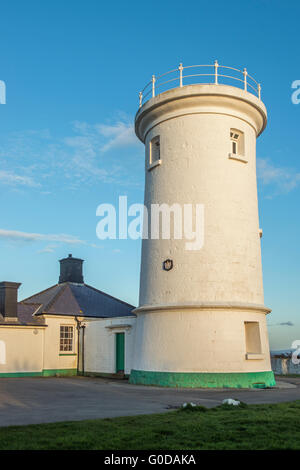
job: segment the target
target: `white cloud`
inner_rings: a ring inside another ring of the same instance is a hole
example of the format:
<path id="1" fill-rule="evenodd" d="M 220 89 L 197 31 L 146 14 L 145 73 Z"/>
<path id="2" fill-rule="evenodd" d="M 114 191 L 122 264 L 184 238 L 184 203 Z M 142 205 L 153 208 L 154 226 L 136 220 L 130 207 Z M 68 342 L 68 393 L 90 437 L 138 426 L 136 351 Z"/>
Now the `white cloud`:
<path id="1" fill-rule="evenodd" d="M 103 155 L 116 148 L 123 149 L 137 147 L 141 145 L 135 135 L 133 126 L 127 118 L 123 117 L 123 120 L 119 120 L 111 124 L 102 124 L 97 123 L 92 125 L 85 122 L 79 122 L 77 121 L 73 123 L 73 130 L 76 135 L 66 137 L 62 140 L 67 149 L 67 170 L 69 175 L 75 176 L 75 179 L 80 181 L 93 178 L 109 183 L 113 182 L 117 182 L 121 183 L 124 178 L 126 170 L 122 165 L 120 159 L 120 154 L 115 155 L 111 151 L 109 159 Z M 68 154 L 71 149 L 71 155 Z"/>
<path id="2" fill-rule="evenodd" d="M 55 252 L 55 247 L 56 249 L 57 245 L 47 245 L 46 247 L 42 249 L 37 252 L 38 254 L 51 253 Z"/>
<path id="3" fill-rule="evenodd" d="M 0 229 L 0 239 L 6 239 L 12 241 L 34 242 L 43 241 L 51 241 L 64 243 L 69 244 L 87 244 L 87 242 L 82 240 L 77 237 L 71 235 L 63 234 L 47 234 L 31 233 L 19 231 L 11 230 Z"/>
<path id="4" fill-rule="evenodd" d="M 272 164 L 268 159 L 257 159 L 257 174 L 263 185 L 274 185 L 279 193 L 287 193 L 296 188 L 300 183 L 300 173 L 284 167 L 277 167 Z"/>
<path id="5" fill-rule="evenodd" d="M 126 123 L 120 121 L 113 125 L 103 125 L 105 124 L 97 125 L 96 127 L 101 135 L 108 138 L 108 140 L 101 148 L 102 152 L 106 152 L 115 147 L 128 147 L 140 144 L 135 135 L 134 128 L 132 124 Z"/>
<path id="6" fill-rule="evenodd" d="M 35 182 L 32 177 L 21 175 L 19 175 L 11 171 L 7 171 L 1 170 L 0 173 L 0 183 L 2 183 L 8 185 L 19 185 L 31 187 L 39 187 L 40 185 L 41 184 Z"/>
<path id="7" fill-rule="evenodd" d="M 37 131 L 31 130 L 0 135 L 0 158 L 1 162 L 0 187 L 4 185 L 32 188 L 49 189 L 55 187 L 76 189 L 80 184 L 96 184 L 100 182 L 137 185 L 133 169 L 137 167 L 137 161 L 142 162 L 134 148 L 142 150 L 142 145 L 135 136 L 131 118 L 120 114 L 113 122 L 91 124 L 84 122 L 74 122 L 68 136 L 54 136 L 48 129 Z M 127 151 L 127 163 L 125 168 L 123 164 L 124 157 L 120 152 Z M 128 155 L 128 150 L 133 153 Z"/>

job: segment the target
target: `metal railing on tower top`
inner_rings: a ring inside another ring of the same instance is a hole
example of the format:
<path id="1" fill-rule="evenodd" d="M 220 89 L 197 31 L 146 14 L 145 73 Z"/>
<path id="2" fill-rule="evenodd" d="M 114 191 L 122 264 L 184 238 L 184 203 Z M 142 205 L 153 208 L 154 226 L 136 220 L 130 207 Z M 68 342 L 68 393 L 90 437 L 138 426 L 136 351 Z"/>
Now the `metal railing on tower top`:
<path id="1" fill-rule="evenodd" d="M 216 59 L 213 65 L 195 65 L 183 67 L 182 63 L 179 64 L 179 67 L 163 74 L 157 76 L 153 75 L 151 81 L 147 83 L 143 90 L 139 94 L 139 107 L 140 107 L 151 98 L 156 96 L 158 89 L 160 93 L 169 89 L 174 85 L 174 87 L 182 87 L 186 85 L 198 83 L 201 84 L 223 84 L 232 85 L 232 81 L 234 81 L 234 86 L 238 86 L 246 91 L 250 92 L 261 99 L 261 85 L 252 77 L 248 73 L 246 68 L 241 70 L 231 67 L 219 65 Z M 206 67 L 210 73 L 190 73 L 189 70 L 185 76 L 184 74 L 184 70 L 191 69 L 200 69 L 201 72 Z M 204 77 L 209 77 L 210 81 L 202 81 Z M 231 75 L 224 74 L 229 70 Z M 226 69 L 224 73 L 222 69 Z M 165 76 L 167 80 L 164 79 Z"/>

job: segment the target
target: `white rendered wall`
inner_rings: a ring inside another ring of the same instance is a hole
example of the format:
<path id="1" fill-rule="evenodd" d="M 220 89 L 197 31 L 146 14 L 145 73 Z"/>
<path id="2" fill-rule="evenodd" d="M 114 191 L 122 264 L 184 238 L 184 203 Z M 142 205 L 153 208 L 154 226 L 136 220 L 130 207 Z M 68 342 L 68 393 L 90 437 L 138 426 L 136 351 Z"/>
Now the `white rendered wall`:
<path id="1" fill-rule="evenodd" d="M 44 340 L 45 328 L 41 327 L 13 326 L 2 326 L 0 329 L 0 342 L 5 344 L 5 360 L 0 362 L 0 375 L 5 374 L 32 373 L 40 373 L 43 371 L 44 349 Z"/>
<path id="2" fill-rule="evenodd" d="M 233 372 L 231 373 L 267 371 L 271 369 L 268 337 L 265 313 L 229 308 L 227 309 L 207 309 L 201 310 L 195 309 L 156 311 L 139 313 L 136 328 L 136 349 L 134 369 L 146 371 L 182 372 L 207 372 L 214 373 Z M 259 321 L 261 341 L 261 354 L 259 359 L 246 360 L 246 346 L 244 321 Z"/>
<path id="3" fill-rule="evenodd" d="M 86 321 L 85 338 L 85 372 L 96 373 L 103 373 L 114 374 L 116 371 L 116 333 L 125 333 L 125 374 L 129 374 L 132 368 L 135 327 L 136 317 L 121 317 L 106 319 L 99 319 Z"/>
<path id="4" fill-rule="evenodd" d="M 140 289 L 140 303 L 137 312 L 136 343 L 134 369 L 153 371 L 188 372 L 249 372 L 270 370 L 269 349 L 265 315 L 269 311 L 264 307 L 256 177 L 256 139 L 266 126 L 266 110 L 262 102 L 250 94 L 236 88 L 218 85 L 192 85 L 162 93 L 145 104 L 136 115 L 136 133 L 145 144 L 146 165 L 145 204 L 150 212 L 150 204 L 203 204 L 205 213 L 204 224 L 204 247 L 198 251 L 188 251 L 184 248 L 187 240 L 143 240 Z M 244 321 L 259 321 L 262 346 L 262 354 L 257 360 L 246 360 Z M 231 151 L 230 129 L 236 129 L 244 133 L 244 158 L 246 163 L 228 158 Z M 160 165 L 148 171 L 149 143 L 156 135 L 160 136 Z M 162 270 L 162 262 L 169 257 L 174 261 L 174 268 L 169 272 Z"/>
<path id="5" fill-rule="evenodd" d="M 44 369 L 47 370 L 77 370 L 77 324 L 75 318 L 70 316 L 48 315 L 44 316 L 47 327 L 45 331 L 44 352 Z M 65 353 L 60 350 L 60 327 L 63 326 L 73 326 L 73 351 L 67 352 Z"/>
<path id="6" fill-rule="evenodd" d="M 153 127 L 144 124 L 143 131 L 145 135 L 146 163 L 145 204 L 149 209 L 151 204 L 203 204 L 205 213 L 204 247 L 199 251 L 185 251 L 186 240 L 143 240 L 140 292 L 140 305 L 157 305 L 162 304 L 201 301 L 238 301 L 263 304 L 263 294 L 256 178 L 256 135 L 260 129 L 259 112 L 255 123 L 251 115 L 245 121 L 245 113 L 251 106 L 232 98 L 220 96 L 207 98 L 206 94 L 173 103 L 173 107 L 177 115 L 169 120 L 172 111 L 168 109 L 169 103 L 163 104 L 154 111 L 149 114 L 157 124 Z M 238 129 L 244 133 L 246 163 L 227 158 L 230 152 L 230 128 Z M 162 164 L 148 171 L 147 167 L 149 142 L 155 135 L 160 135 L 160 151 Z M 174 267 L 171 272 L 162 271 L 162 261 L 170 256 L 174 261 Z"/>

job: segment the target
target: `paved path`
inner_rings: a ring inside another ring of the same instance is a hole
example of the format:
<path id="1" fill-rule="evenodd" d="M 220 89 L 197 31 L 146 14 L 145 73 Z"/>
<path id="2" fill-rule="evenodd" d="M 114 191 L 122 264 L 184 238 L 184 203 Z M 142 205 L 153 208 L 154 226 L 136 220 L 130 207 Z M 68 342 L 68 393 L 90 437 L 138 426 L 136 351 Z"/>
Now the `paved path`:
<path id="1" fill-rule="evenodd" d="M 129 385 L 127 381 L 92 378 L 73 377 L 73 378 L 0 378 L 0 426 L 19 425 L 63 421 L 91 419 L 154 413 L 162 412 L 186 402 L 192 402 L 209 407 L 219 405 L 224 398 L 237 398 L 247 403 L 273 403 L 300 399 L 300 378 L 278 379 L 279 388 L 262 390 L 218 389 L 175 389 Z"/>

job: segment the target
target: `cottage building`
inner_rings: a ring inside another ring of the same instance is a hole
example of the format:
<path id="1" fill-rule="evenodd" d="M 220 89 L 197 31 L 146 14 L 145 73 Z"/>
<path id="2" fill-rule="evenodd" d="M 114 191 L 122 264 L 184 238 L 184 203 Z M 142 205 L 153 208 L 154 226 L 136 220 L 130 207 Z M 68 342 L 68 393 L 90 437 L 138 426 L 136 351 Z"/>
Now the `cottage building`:
<path id="1" fill-rule="evenodd" d="M 117 374 L 121 376 L 130 373 L 132 357 L 132 340 L 134 336 L 135 316 L 132 312 L 133 306 L 84 283 L 82 267 L 83 260 L 70 256 L 60 261 L 59 283 L 18 303 L 17 298 L 19 283 L 5 282 L 0 283 L 0 377 L 23 376 L 39 376 L 93 374 Z"/>

